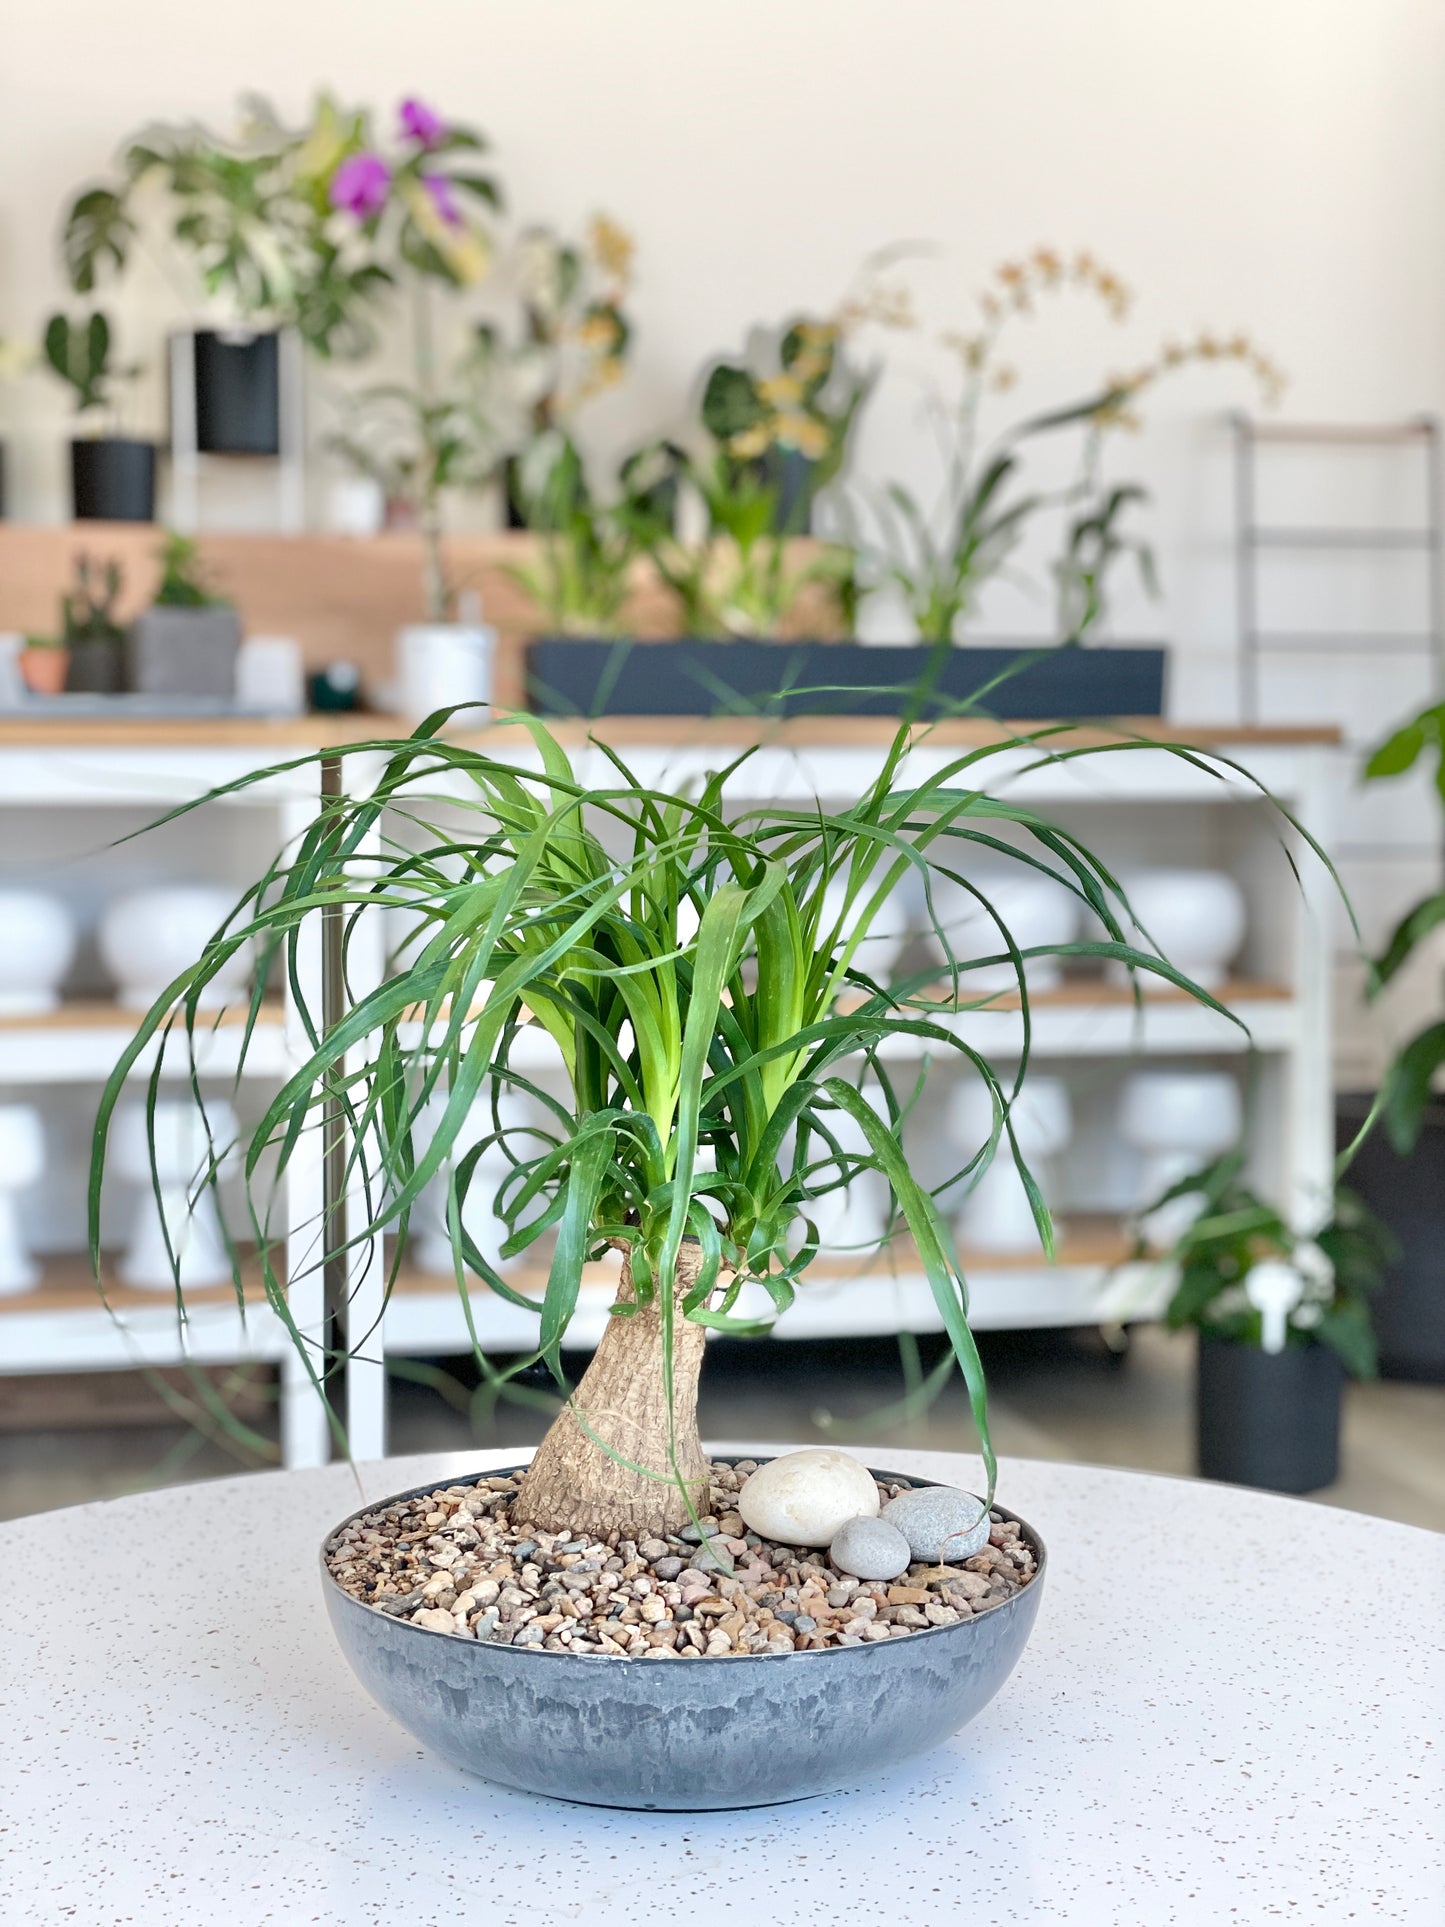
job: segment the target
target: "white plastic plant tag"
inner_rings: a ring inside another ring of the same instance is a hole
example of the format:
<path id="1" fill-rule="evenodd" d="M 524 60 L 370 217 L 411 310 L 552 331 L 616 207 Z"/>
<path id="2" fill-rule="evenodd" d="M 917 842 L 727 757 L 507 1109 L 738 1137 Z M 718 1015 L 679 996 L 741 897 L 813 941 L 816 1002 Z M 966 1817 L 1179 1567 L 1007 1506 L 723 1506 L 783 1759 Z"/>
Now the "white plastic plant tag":
<path id="1" fill-rule="evenodd" d="M 1294 1267 L 1282 1261 L 1267 1260 L 1252 1267 L 1246 1275 L 1244 1288 L 1251 1305 L 1260 1312 L 1262 1320 L 1262 1345 L 1265 1353 L 1276 1354 L 1284 1350 L 1289 1315 L 1304 1296 L 1305 1281 Z"/>

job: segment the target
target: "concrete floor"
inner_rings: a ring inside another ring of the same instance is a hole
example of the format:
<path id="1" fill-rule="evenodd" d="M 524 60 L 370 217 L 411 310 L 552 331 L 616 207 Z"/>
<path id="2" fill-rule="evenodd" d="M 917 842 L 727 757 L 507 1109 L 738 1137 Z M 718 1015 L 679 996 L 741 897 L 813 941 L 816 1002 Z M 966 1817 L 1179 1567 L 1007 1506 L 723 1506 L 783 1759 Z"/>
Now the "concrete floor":
<path id="1" fill-rule="evenodd" d="M 1192 1338 L 1143 1327 L 1134 1334 L 1127 1360 L 1116 1359 L 1091 1332 L 990 1334 L 982 1342 L 991 1388 L 992 1425 L 999 1455 L 1078 1460 L 1183 1475 L 1192 1472 Z M 703 1431 L 715 1437 L 867 1444 L 880 1453 L 889 1443 L 969 1450 L 973 1437 L 963 1390 L 955 1381 L 920 1415 L 897 1411 L 904 1384 L 894 1341 L 832 1341 L 809 1344 L 719 1343 L 710 1353 L 702 1400 Z M 173 1482 L 232 1474 L 252 1462 L 175 1424 L 0 1433 L 0 1518 Z M 1342 1479 L 1314 1497 L 1322 1502 L 1445 1531 L 1445 1387 L 1380 1382 L 1351 1386 L 1347 1394 Z M 538 1404 L 506 1404 L 489 1414 L 469 1395 L 470 1361 L 444 1361 L 434 1383 L 399 1382 L 393 1396 L 392 1450 L 401 1453 L 536 1441 L 547 1420 Z M 938 1355 L 936 1341 L 921 1341 L 925 1369 Z"/>

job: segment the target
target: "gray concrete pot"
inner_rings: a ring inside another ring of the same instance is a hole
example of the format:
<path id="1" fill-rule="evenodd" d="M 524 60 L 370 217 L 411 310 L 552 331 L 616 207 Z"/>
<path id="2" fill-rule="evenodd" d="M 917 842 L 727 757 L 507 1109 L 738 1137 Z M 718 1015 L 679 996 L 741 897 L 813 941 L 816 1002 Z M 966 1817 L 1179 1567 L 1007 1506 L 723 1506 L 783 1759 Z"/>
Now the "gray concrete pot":
<path id="1" fill-rule="evenodd" d="M 417 1739 L 455 1765 L 507 1786 L 587 1804 L 655 1810 L 723 1809 L 778 1803 L 845 1789 L 933 1748 L 973 1719 L 996 1694 L 1016 1665 L 1036 1618 L 1047 1560 L 1039 1536 L 1019 1521 L 1038 1562 L 1034 1580 L 1015 1596 L 968 1619 L 887 1642 L 788 1654 L 717 1657 L 674 1663 L 487 1644 L 419 1628 L 354 1599 L 331 1577 L 321 1552 L 325 1600 L 333 1628 L 352 1669 L 378 1703 Z M 435 1489 L 431 1484 L 365 1506 L 335 1530 L 384 1506 Z"/>
<path id="2" fill-rule="evenodd" d="M 126 640 L 126 685 L 134 691 L 152 695 L 197 695 L 230 698 L 235 694 L 236 658 L 241 634 L 240 621 L 235 608 L 225 603 L 197 607 L 153 606 L 136 619 Z"/>

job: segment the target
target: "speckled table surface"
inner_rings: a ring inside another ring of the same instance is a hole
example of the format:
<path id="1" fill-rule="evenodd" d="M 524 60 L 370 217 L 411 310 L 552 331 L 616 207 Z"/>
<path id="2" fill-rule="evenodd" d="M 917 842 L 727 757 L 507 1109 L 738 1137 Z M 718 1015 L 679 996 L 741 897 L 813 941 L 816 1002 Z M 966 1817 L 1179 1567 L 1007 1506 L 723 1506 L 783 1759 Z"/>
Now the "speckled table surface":
<path id="1" fill-rule="evenodd" d="M 45 1514 L 0 1527 L 6 1575 L 0 1655 L 0 1918 L 10 1927 L 77 1921 L 159 1927 L 486 1922 L 488 1927 L 731 1917 L 732 1908 L 764 1921 L 1073 1922 L 1083 1927 L 1444 1921 L 1445 1537 L 1255 1493 L 1095 1468 L 1012 1461 L 999 1496 L 1039 1527 L 1051 1550 L 1048 1586 L 1035 1635 L 1011 1681 L 977 1722 L 932 1756 L 850 1794 L 749 1812 L 667 1815 L 568 1806 L 502 1790 L 429 1758 L 367 1698 L 334 1647 L 321 1601 L 315 1550 L 326 1529 L 364 1500 L 517 1456 L 484 1452 L 392 1460 L 352 1469 L 258 1475 Z M 975 1484 L 976 1461 L 888 1449 L 879 1462 L 936 1479 Z"/>

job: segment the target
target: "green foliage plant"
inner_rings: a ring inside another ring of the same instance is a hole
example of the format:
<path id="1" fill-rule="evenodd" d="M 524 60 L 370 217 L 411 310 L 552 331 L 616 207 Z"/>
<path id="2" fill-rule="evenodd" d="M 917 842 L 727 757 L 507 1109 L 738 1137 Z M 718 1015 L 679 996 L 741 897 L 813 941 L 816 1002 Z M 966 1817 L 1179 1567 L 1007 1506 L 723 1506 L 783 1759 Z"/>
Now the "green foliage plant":
<path id="1" fill-rule="evenodd" d="M 703 513 L 702 540 L 688 541 L 679 534 L 674 513 L 676 490 L 655 497 L 651 515 L 632 510 L 631 520 L 652 562 L 678 599 L 684 631 L 694 637 L 777 637 L 809 587 L 818 587 L 844 617 L 851 609 L 853 557 L 843 545 L 828 544 L 799 562 L 792 541 L 807 528 L 813 505 L 841 475 L 855 422 L 871 388 L 871 377 L 852 369 L 845 355 L 845 328 L 840 320 L 803 317 L 782 328 L 767 372 L 741 362 L 720 362 L 705 383 L 699 415 L 707 446 L 698 454 L 670 448 L 674 479 L 691 485 Z"/>
<path id="2" fill-rule="evenodd" d="M 125 272 L 142 234 L 145 208 L 159 189 L 168 213 L 168 241 L 195 264 L 204 295 L 224 303 L 233 320 L 257 326 L 295 326 L 312 351 L 324 357 L 364 355 L 376 345 L 378 312 L 389 291 L 408 275 L 465 287 L 482 276 L 489 256 L 485 216 L 500 204 L 498 185 L 477 163 L 486 143 L 475 130 L 443 123 L 415 102 L 403 102 L 400 134 L 385 152 L 366 109 L 344 108 L 323 93 L 304 126 L 288 128 L 263 99 L 243 98 L 235 132 L 221 135 L 196 122 L 150 126 L 124 144 L 115 177 L 81 191 L 68 210 L 63 233 L 64 259 L 71 287 L 90 294 L 107 275 Z"/>
<path id="3" fill-rule="evenodd" d="M 133 380 L 140 370 L 136 366 L 117 367 L 111 360 L 113 340 L 108 318 L 98 310 L 77 321 L 60 312 L 49 317 L 43 339 L 44 357 L 52 371 L 73 390 L 77 415 L 83 418 L 116 411 L 118 387 Z"/>
<path id="4" fill-rule="evenodd" d="M 459 1291 L 484 1287 L 538 1316 L 534 1352 L 505 1367 L 479 1355 L 486 1382 L 500 1385 L 540 1362 L 565 1390 L 560 1354 L 590 1259 L 621 1253 L 621 1282 L 597 1356 L 541 1446 L 524 1498 L 526 1518 L 608 1530 L 685 1522 L 703 1476 L 694 1405 L 705 1331 L 761 1335 L 790 1304 L 818 1249 L 814 1204 L 865 1168 L 886 1178 L 966 1383 L 993 1489 L 983 1370 L 969 1325 L 967 1284 L 937 1199 L 1001 1152 L 1017 1160 L 1045 1252 L 1053 1252 L 1049 1214 L 1015 1144 L 1011 1110 L 1032 1058 L 1026 959 L 1042 954 L 1114 958 L 1177 985 L 1227 1017 L 1213 997 L 1125 937 L 1126 904 L 1110 870 L 1067 831 L 987 790 L 990 762 L 1023 749 L 1054 765 L 1101 753 L 1057 725 L 943 758 L 931 777 L 906 773 L 915 731 L 901 725 L 877 773 L 853 802 L 836 807 L 729 799 L 745 754 L 686 795 L 645 783 L 603 742 L 587 748 L 608 774 L 584 785 L 555 733 L 527 718 L 510 758 L 445 736 L 440 711 L 409 737 L 355 746 L 375 776 L 355 793 L 323 798 L 313 826 L 269 867 L 196 959 L 156 1001 L 104 1087 L 94 1136 L 89 1235 L 98 1262 L 101 1188 L 113 1108 L 154 1040 L 191 1047 L 206 988 L 243 944 L 257 945 L 256 989 L 238 1049 L 244 1067 L 267 974 L 289 974 L 307 1053 L 237 1148 L 220 1142 L 197 1183 L 213 1186 L 227 1151 L 238 1149 L 251 1235 L 271 1306 L 288 1321 L 273 1189 L 314 1133 L 344 1125 L 347 1188 L 367 1197 L 366 1224 L 314 1226 L 318 1258 L 390 1237 L 389 1290 L 423 1188 L 442 1177 Z M 884 988 L 857 965 L 858 948 L 905 876 L 918 879 L 946 955 L 949 935 L 931 909 L 933 880 L 949 876 L 989 907 L 968 869 L 975 855 L 1052 875 L 1101 921 L 1100 941 L 1021 950 L 995 909 L 995 954 L 949 964 L 949 996 L 940 1001 L 936 967 Z M 994 1118 L 984 1142 L 955 1147 L 956 1168 L 934 1194 L 917 1181 L 899 1142 L 918 1079 L 897 1086 L 888 1048 L 897 1043 L 987 1084 Z M 420 926 L 383 983 L 361 982 L 325 1024 L 301 963 L 318 924 L 337 929 L 347 959 L 359 921 L 393 906 Z M 1003 961 L 1015 971 L 1022 1008 L 1022 1055 L 1006 1075 L 995 1071 L 953 1019 L 970 1008 L 969 971 Z M 462 1212 L 479 1157 L 500 1146 L 510 1164 L 493 1203 L 506 1228 L 503 1263 L 551 1243 L 541 1299 L 526 1297 L 471 1241 Z M 552 1038 L 567 1080 L 562 1098 L 529 1076 L 518 1040 L 539 1029 Z M 497 1100 L 506 1091 L 527 1093 L 544 1121 L 521 1131 L 504 1123 Z M 337 1364 L 292 1330 L 323 1386 Z M 867 1141 L 862 1155 L 839 1141 L 844 1120 Z M 264 771 L 223 786 L 223 796 L 267 779 Z M 420 1121 L 435 1097 L 441 1119 L 429 1136 Z"/>
<path id="5" fill-rule="evenodd" d="M 169 529 L 164 535 L 159 555 L 163 572 L 154 599 L 154 607 L 202 608 L 223 605 L 227 599 L 213 592 L 206 580 L 205 569 L 196 540 Z"/>
<path id="6" fill-rule="evenodd" d="M 1170 1329 L 1194 1326 L 1207 1335 L 1258 1347 L 1262 1341 L 1262 1316 L 1246 1296 L 1245 1281 L 1252 1266 L 1266 1259 L 1282 1259 L 1295 1266 L 1303 1282 L 1303 1295 L 1286 1322 L 1287 1345 L 1323 1344 L 1335 1350 L 1351 1375 L 1373 1377 L 1378 1365 L 1369 1302 L 1398 1250 L 1392 1235 L 1353 1192 L 1338 1186 L 1329 1224 L 1307 1238 L 1242 1181 L 1242 1153 L 1234 1151 L 1170 1189 L 1167 1198 L 1201 1195 L 1200 1213 L 1177 1240 L 1168 1257 L 1179 1266 L 1179 1279 L 1165 1316 Z"/>
<path id="7" fill-rule="evenodd" d="M 1397 1051 L 1380 1096 L 1384 1122 L 1393 1146 L 1403 1156 L 1416 1145 L 1439 1070 L 1445 1065 L 1445 1018 L 1428 1022 Z M 1445 808 L 1445 704 L 1432 704 L 1395 731 L 1369 758 L 1364 772 L 1366 780 L 1383 780 L 1403 775 L 1424 758 L 1435 758 L 1434 788 Z M 1445 923 L 1445 888 L 1429 892 L 1400 919 L 1373 967 L 1370 995 L 1377 997 Z"/>
<path id="8" fill-rule="evenodd" d="M 532 600 L 548 634 L 601 638 L 617 635 L 642 546 L 637 531 L 640 514 L 636 498 L 609 503 L 599 501 L 588 480 L 579 450 L 566 432 L 551 428 L 534 438 L 518 465 L 515 478 L 518 497 L 526 507 L 528 527 L 538 531 L 539 553 L 534 563 L 510 566 L 507 572 Z"/>

